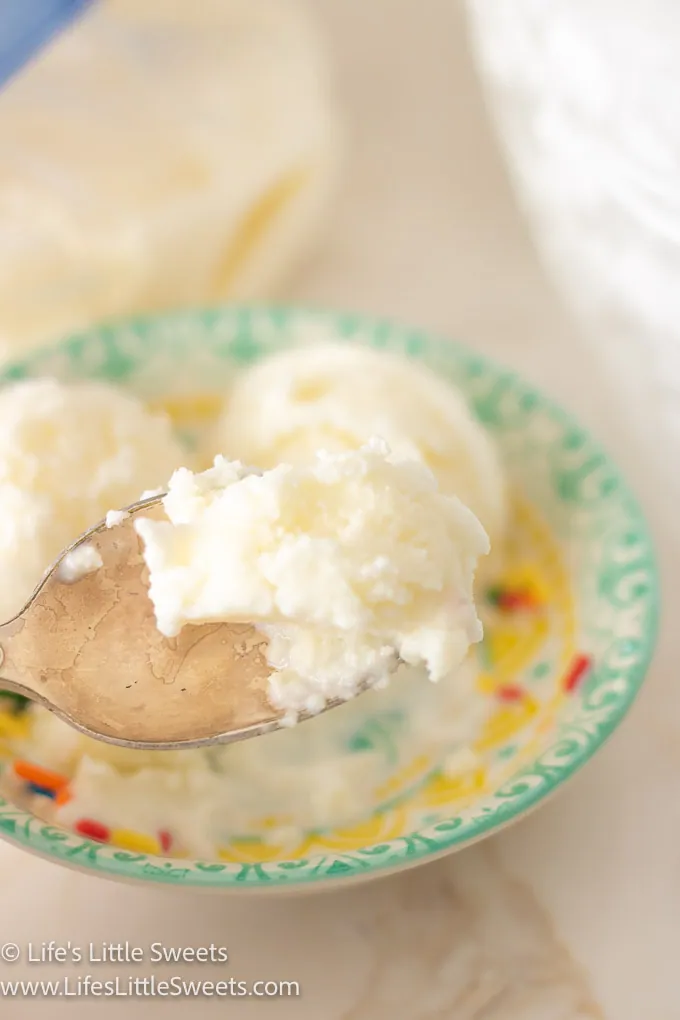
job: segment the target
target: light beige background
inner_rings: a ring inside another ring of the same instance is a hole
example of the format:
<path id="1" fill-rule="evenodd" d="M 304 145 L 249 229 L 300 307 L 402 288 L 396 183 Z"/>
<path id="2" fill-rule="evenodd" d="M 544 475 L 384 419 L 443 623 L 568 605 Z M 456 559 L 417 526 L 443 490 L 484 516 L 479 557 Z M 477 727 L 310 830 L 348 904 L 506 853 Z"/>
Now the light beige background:
<path id="1" fill-rule="evenodd" d="M 604 751 L 554 802 L 506 834 L 435 865 L 348 892 L 293 900 L 212 899 L 115 885 L 69 873 L 5 847 L 0 848 L 0 942 L 121 940 L 197 946 L 214 942 L 228 946 L 232 962 L 218 975 L 196 965 L 183 968 L 185 976 L 299 980 L 302 998 L 240 1002 L 145 1000 L 26 1000 L 0 1003 L 1 1020 L 125 1015 L 131 1020 L 183 1015 L 334 1020 L 680 1020 L 680 993 L 676 962 L 680 897 L 680 724 L 675 675 L 679 641 L 667 634 L 645 691 L 629 719 Z M 661 481 L 645 472 L 645 394 L 636 408 L 616 409 L 615 367 L 608 387 L 541 276 L 505 181 L 465 48 L 462 18 L 455 0 L 317 0 L 336 48 L 339 92 L 350 113 L 351 149 L 331 237 L 290 289 L 287 297 L 381 313 L 451 333 L 509 362 L 576 410 L 610 446 L 639 488 L 656 529 L 668 578 L 666 611 L 672 616 L 676 555 L 672 509 L 662 499 Z M 96 977 L 128 973 L 128 966 L 98 967 Z M 37 976 L 36 968 L 16 964 L 10 973 Z M 49 977 L 67 973 L 55 966 Z"/>

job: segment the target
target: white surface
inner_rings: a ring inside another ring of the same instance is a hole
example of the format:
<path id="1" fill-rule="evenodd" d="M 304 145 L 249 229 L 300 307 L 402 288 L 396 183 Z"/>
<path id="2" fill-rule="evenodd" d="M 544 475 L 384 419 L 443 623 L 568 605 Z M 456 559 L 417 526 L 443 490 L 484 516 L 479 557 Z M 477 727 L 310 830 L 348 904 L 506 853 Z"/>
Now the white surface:
<path id="1" fill-rule="evenodd" d="M 296 1017 L 302 1020 L 616 1020 L 679 1020 L 680 994 L 675 963 L 680 885 L 677 850 L 680 833 L 678 700 L 673 690 L 679 639 L 667 632 L 644 693 L 629 719 L 605 750 L 554 802 L 505 835 L 432 866 L 339 895 L 265 901 L 214 899 L 128 888 L 74 875 L 2 847 L 0 941 L 101 938 L 192 945 L 222 941 L 232 953 L 228 977 L 297 979 L 302 985 L 302 999 L 215 1005 L 208 1000 L 191 1006 L 195 1016 Z M 483 116 L 461 37 L 461 18 L 453 0 L 374 0 L 369 4 L 316 0 L 327 14 L 342 63 L 342 89 L 355 117 L 354 152 L 329 246 L 297 284 L 295 296 L 387 314 L 446 330 L 506 360 L 562 399 L 606 440 L 640 488 L 658 534 L 667 581 L 667 616 L 672 617 L 673 569 L 678 561 L 671 517 L 642 451 L 644 399 L 619 416 L 540 276 L 513 208 Z M 70 999 L 2 1003 L 2 1020 L 92 1016 L 92 1001 Z M 186 1013 L 186 1000 L 125 1000 L 99 1001 L 96 1015 L 143 1020 Z M 130 967 L 112 965 L 108 972 L 127 973 Z M 197 976 L 196 964 L 184 966 L 184 973 Z"/>

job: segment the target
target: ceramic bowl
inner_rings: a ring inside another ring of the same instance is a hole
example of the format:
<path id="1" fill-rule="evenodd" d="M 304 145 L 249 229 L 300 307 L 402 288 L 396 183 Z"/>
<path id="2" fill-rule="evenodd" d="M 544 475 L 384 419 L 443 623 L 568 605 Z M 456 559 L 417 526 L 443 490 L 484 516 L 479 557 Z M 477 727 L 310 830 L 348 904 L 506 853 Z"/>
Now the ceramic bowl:
<path id="1" fill-rule="evenodd" d="M 489 611 L 485 639 L 477 659 L 478 687 L 489 696 L 492 710 L 473 739 L 474 765 L 453 775 L 437 758 L 399 761 L 370 816 L 304 833 L 280 846 L 257 830 L 236 832 L 214 860 L 190 860 L 95 842 L 50 824 L 14 804 L 0 799 L 0 836 L 57 862 L 105 877 L 217 891 L 309 890 L 379 876 L 436 858 L 496 832 L 535 807 L 582 767 L 619 725 L 642 684 L 653 649 L 657 629 L 658 585 L 651 538 L 639 507 L 614 464 L 577 421 L 508 370 L 451 341 L 389 323 L 351 315 L 299 309 L 228 307 L 142 318 L 90 330 L 4 369 L 0 383 L 43 374 L 65 380 L 103 377 L 168 410 L 189 444 L 216 412 L 230 378 L 241 367 L 282 347 L 321 339 L 388 349 L 422 361 L 458 386 L 502 452 L 512 491 L 511 540 Z M 375 740 L 370 725 L 347 744 L 347 755 L 360 754 Z M 382 727 L 380 741 L 398 740 Z"/>

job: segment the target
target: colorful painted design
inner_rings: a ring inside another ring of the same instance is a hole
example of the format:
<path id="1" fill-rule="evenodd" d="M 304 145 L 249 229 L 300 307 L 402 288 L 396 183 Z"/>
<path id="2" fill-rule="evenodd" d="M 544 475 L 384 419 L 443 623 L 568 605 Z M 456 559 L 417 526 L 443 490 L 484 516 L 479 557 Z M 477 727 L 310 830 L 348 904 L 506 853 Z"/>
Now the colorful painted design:
<path id="1" fill-rule="evenodd" d="M 656 635 L 657 580 L 650 539 L 641 513 L 609 459 L 569 417 L 507 372 L 456 345 L 384 323 L 369 322 L 354 316 L 279 309 L 234 308 L 151 318 L 91 331 L 5 371 L 4 380 L 39 374 L 63 378 L 108 377 L 112 363 L 126 368 L 116 379 L 151 402 L 163 401 L 190 443 L 216 409 L 216 395 L 234 367 L 280 347 L 321 337 L 385 347 L 422 359 L 460 386 L 500 445 L 517 496 L 503 568 L 485 609 L 486 638 L 479 654 L 478 688 L 492 699 L 493 711 L 473 743 L 468 762 L 449 770 L 424 755 L 398 768 L 378 792 L 375 814 L 353 826 L 286 837 L 284 818 L 253 819 L 252 830 L 233 838 L 215 861 L 184 860 L 173 849 L 171 832 L 152 834 L 110 831 L 93 819 L 80 819 L 78 834 L 53 827 L 7 801 L 0 801 L 0 834 L 43 855 L 106 875 L 190 886 L 272 888 L 372 876 L 464 845 L 512 821 L 562 783 L 590 757 L 626 713 L 643 678 Z M 367 722 L 353 737 L 357 751 L 369 743 L 388 752 L 402 721 L 385 717 Z M 26 719 L 0 705 L 0 755 L 11 746 L 13 726 L 26 726 Z M 68 796 L 68 785 L 44 786 L 44 777 L 25 775 L 23 780 L 57 797 Z"/>

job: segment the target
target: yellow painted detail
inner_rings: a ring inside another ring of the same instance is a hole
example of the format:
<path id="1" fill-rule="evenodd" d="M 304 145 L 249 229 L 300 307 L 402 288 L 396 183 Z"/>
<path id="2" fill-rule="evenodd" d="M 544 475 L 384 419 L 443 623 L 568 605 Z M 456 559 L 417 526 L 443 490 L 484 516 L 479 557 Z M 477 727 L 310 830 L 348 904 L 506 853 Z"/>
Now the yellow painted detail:
<path id="1" fill-rule="evenodd" d="M 147 835 L 130 830 L 120 829 L 111 831 L 111 843 L 118 848 L 135 852 L 157 855 L 161 853 L 160 843 L 155 839 Z"/>
<path id="2" fill-rule="evenodd" d="M 0 737 L 12 739 L 24 739 L 28 734 L 30 730 L 30 725 L 27 716 L 15 716 L 10 713 L 4 712 L 0 712 Z"/>

